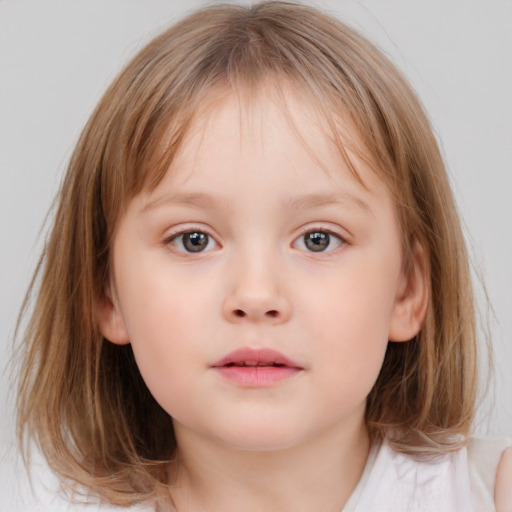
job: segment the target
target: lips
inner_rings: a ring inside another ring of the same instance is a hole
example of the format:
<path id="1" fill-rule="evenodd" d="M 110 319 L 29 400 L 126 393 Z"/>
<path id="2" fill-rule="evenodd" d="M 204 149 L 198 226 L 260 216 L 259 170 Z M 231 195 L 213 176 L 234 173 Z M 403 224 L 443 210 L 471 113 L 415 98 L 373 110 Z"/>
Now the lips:
<path id="1" fill-rule="evenodd" d="M 278 383 L 302 372 L 304 368 L 296 362 L 288 358 L 279 352 L 272 349 L 265 348 L 261 349 L 243 348 L 230 353 L 212 365 L 212 368 L 216 371 L 224 378 L 242 387 L 267 387 Z"/>
<path id="2" fill-rule="evenodd" d="M 244 366 L 253 367 L 257 366 L 261 367 L 266 366 L 288 367 L 301 369 L 299 364 L 288 358 L 279 352 L 268 348 L 257 349 L 247 348 L 241 348 L 230 353 L 215 363 L 214 363 L 213 367 L 233 366 Z"/>

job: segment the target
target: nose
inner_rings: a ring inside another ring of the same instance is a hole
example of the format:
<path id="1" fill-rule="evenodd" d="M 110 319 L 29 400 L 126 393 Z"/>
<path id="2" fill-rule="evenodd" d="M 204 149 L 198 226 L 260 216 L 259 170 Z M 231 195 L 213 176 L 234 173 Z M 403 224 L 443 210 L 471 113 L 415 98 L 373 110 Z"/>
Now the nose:
<path id="1" fill-rule="evenodd" d="M 223 316 L 229 321 L 235 323 L 253 322 L 258 323 L 280 324 L 288 321 L 291 315 L 291 304 L 287 295 L 283 290 L 284 278 L 275 261 L 271 262 L 267 259 L 253 256 L 249 262 L 245 258 L 243 262 L 239 261 L 234 265 L 230 272 L 232 279 L 230 283 L 230 288 L 222 304 Z"/>

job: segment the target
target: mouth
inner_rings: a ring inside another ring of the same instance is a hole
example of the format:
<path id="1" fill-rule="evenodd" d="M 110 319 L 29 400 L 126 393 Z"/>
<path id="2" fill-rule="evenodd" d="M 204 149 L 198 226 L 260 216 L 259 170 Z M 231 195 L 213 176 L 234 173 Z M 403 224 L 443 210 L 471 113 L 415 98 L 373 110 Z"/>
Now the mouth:
<path id="1" fill-rule="evenodd" d="M 236 366 L 239 367 L 271 367 L 269 366 L 276 367 L 285 367 L 288 365 L 273 362 L 269 363 L 260 362 L 252 361 L 239 361 L 235 362 L 230 362 L 223 366 L 230 367 Z"/>
<path id="2" fill-rule="evenodd" d="M 290 378 L 302 372 L 304 369 L 301 365 L 290 359 L 279 352 L 269 348 L 259 349 L 243 348 L 230 353 L 212 365 L 212 368 L 218 372 L 223 378 L 242 387 L 268 387 Z"/>

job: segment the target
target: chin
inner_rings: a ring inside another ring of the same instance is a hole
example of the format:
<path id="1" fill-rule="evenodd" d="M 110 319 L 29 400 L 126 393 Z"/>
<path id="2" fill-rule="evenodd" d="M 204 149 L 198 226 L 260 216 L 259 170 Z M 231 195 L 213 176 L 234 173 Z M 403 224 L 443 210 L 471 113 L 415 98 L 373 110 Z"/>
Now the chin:
<path id="1" fill-rule="evenodd" d="M 240 426 L 234 431 L 226 432 L 218 438 L 220 442 L 236 450 L 254 452 L 273 452 L 287 449 L 306 441 L 296 432 L 292 432 L 282 428 L 278 428 L 274 425 L 270 426 L 259 423 L 248 428 Z"/>

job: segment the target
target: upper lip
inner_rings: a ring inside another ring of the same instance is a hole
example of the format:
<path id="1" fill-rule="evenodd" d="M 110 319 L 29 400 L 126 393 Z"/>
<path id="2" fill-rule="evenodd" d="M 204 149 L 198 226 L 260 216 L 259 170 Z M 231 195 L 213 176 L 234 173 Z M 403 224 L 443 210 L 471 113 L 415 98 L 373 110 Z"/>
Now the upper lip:
<path id="1" fill-rule="evenodd" d="M 276 365 L 302 369 L 302 366 L 274 349 L 266 348 L 252 348 L 246 347 L 231 352 L 213 364 L 212 367 L 222 367 L 230 365 L 247 366 L 269 366 Z"/>

